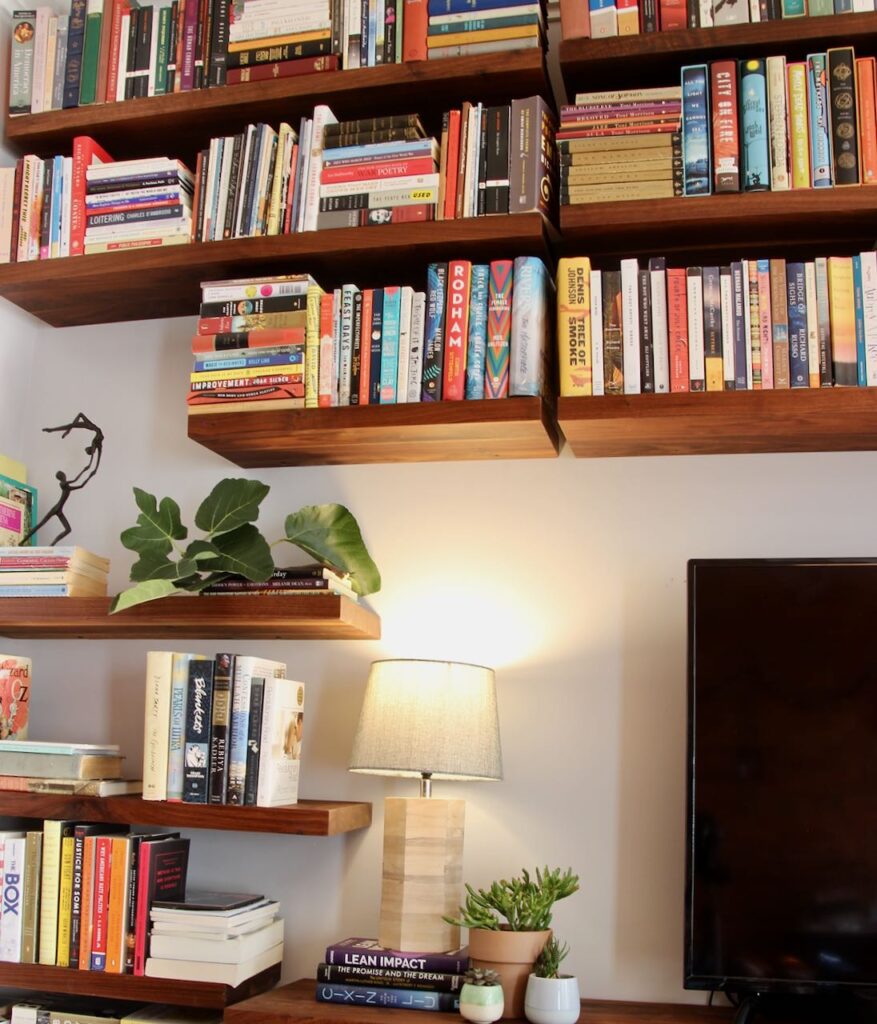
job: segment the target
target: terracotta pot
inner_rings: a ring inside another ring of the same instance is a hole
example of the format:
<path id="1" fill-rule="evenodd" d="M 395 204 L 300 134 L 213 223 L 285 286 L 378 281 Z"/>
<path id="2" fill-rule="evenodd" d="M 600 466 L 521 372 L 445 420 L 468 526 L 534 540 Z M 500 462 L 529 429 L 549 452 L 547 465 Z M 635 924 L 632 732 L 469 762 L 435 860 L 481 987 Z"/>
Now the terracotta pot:
<path id="1" fill-rule="evenodd" d="M 473 966 L 492 969 L 499 974 L 504 994 L 504 1010 L 502 1019 L 523 1018 L 527 980 L 535 962 L 551 934 L 551 929 L 537 932 L 523 932 L 504 930 L 473 929 L 469 930 L 469 953 Z"/>

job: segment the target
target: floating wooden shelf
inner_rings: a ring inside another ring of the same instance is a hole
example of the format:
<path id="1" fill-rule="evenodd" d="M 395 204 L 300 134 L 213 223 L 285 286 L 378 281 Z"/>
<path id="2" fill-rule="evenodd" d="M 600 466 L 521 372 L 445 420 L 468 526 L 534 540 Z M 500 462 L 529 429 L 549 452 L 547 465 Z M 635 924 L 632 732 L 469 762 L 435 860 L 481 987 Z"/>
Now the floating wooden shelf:
<path id="1" fill-rule="evenodd" d="M 559 398 L 558 421 L 566 441 L 577 457 L 592 457 L 877 450 L 877 388 L 834 388 L 620 396 Z"/>
<path id="2" fill-rule="evenodd" d="M 535 396 L 495 400 L 465 401 L 316 409 L 271 410 L 236 413 L 225 412 L 189 415 L 189 437 L 244 468 L 310 465 L 384 463 L 556 457 L 559 442 L 550 402 Z"/>
<path id="3" fill-rule="evenodd" d="M 135 795 L 100 797 L 1 791 L 0 796 L 0 816 L 47 819 L 59 819 L 183 828 L 314 836 L 330 836 L 369 827 L 373 809 L 368 802 L 301 800 L 297 804 L 281 807 L 246 807 L 223 805 L 200 805 L 178 802 L 146 801 Z"/>
<path id="4" fill-rule="evenodd" d="M 581 38 L 561 41 L 559 58 L 570 102 L 577 92 L 600 90 L 621 86 L 630 87 L 632 73 L 637 86 L 678 84 L 682 65 L 726 58 L 740 58 L 782 54 L 793 60 L 803 59 L 810 52 L 838 45 L 852 45 L 863 55 L 874 54 L 877 41 L 877 12 L 797 18 L 757 23 L 596 39 Z"/>
<path id="5" fill-rule="evenodd" d="M 780 192 L 760 192 L 649 200 L 639 200 L 561 207 L 562 250 L 569 255 L 639 255 L 708 250 L 717 253 L 733 250 L 741 256 L 766 255 L 779 250 L 786 253 L 798 246 L 816 246 L 822 254 L 830 254 L 836 245 L 852 252 L 872 248 L 877 234 L 877 185 L 844 188 L 795 190 Z"/>
<path id="6" fill-rule="evenodd" d="M 465 218 L 460 220 L 373 226 L 179 245 L 163 248 L 0 265 L 0 295 L 51 325 L 59 327 L 198 314 L 201 281 L 279 273 L 311 272 L 325 288 L 352 281 L 363 287 L 416 283 L 423 287 L 427 262 L 457 258 L 485 261 L 531 254 L 550 259 L 549 238 L 555 232 L 540 213 Z"/>
<path id="7" fill-rule="evenodd" d="M 339 119 L 374 115 L 417 112 L 433 118 L 468 99 L 489 103 L 506 102 L 511 94 L 518 96 L 542 95 L 551 98 L 544 58 L 539 48 L 316 74 L 183 93 L 6 118 L 6 141 L 21 151 L 45 156 L 68 152 L 73 136 L 91 134 L 117 159 L 160 153 L 188 160 L 214 136 L 240 131 L 247 123 L 264 122 L 276 125 L 283 119 L 297 128 L 301 115 L 310 115 L 316 103 L 328 104 Z"/>
<path id="8" fill-rule="evenodd" d="M 133 1001 L 141 1003 L 157 1002 L 185 1006 L 219 1009 L 273 988 L 280 979 L 281 965 L 276 965 L 249 979 L 236 988 L 219 984 L 159 979 L 129 975 L 122 975 L 49 966 L 3 962 L 0 966 L 0 987 L 35 991 L 39 993 L 55 993 Z"/>
<path id="9" fill-rule="evenodd" d="M 390 1018 L 397 1024 L 421 1024 L 423 1011 L 399 1009 L 389 1011 L 375 1006 L 365 1005 L 317 1003 L 315 999 L 316 981 L 300 980 L 239 1003 L 225 1011 L 223 1024 L 386 1024 Z M 731 1021 L 734 1010 L 729 1008 L 708 1008 L 703 1006 L 582 1000 L 581 1024 L 724 1024 Z"/>
<path id="10" fill-rule="evenodd" d="M 139 605 L 113 615 L 109 615 L 110 598 L 0 598 L 0 635 L 15 638 L 160 639 L 183 638 L 218 639 L 375 639 L 380 637 L 380 619 L 373 611 L 346 597 L 327 594 L 318 596 L 283 595 L 279 596 L 175 596 Z"/>

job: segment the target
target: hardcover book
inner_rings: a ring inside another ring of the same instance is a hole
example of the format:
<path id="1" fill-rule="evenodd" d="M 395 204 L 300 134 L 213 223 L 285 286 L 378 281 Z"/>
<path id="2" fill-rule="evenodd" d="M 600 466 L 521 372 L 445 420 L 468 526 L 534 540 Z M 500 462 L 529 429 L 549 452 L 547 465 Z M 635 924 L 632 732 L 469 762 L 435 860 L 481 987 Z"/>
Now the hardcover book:
<path id="1" fill-rule="evenodd" d="M 557 325 L 558 351 L 560 370 L 560 392 L 562 396 L 588 395 L 592 393 L 591 329 L 590 308 L 590 287 L 591 267 L 589 257 L 563 258 L 558 263 Z"/>
<path id="2" fill-rule="evenodd" d="M 325 961 L 328 965 L 363 966 L 373 969 L 379 968 L 442 972 L 461 974 L 468 968 L 468 947 L 442 953 L 408 952 L 390 949 L 382 946 L 375 939 L 354 937 L 342 940 L 327 947 Z"/>
<path id="3" fill-rule="evenodd" d="M 740 92 L 743 186 L 745 191 L 765 190 L 770 187 L 770 176 L 765 61 L 759 58 L 740 62 Z"/>
<path id="4" fill-rule="evenodd" d="M 422 401 L 439 401 L 442 397 L 442 389 L 447 277 L 448 271 L 448 263 L 434 263 L 429 265 L 427 272 L 426 315 L 423 356 L 422 385 Z"/>
<path id="5" fill-rule="evenodd" d="M 549 292 L 553 292 L 553 279 L 539 257 L 518 257 L 514 260 L 509 388 L 509 394 L 513 396 L 537 396 L 542 394 L 546 376 L 546 363 L 549 357 Z"/>
<path id="6" fill-rule="evenodd" d="M 682 134 L 684 185 L 684 196 L 703 195 L 711 193 L 709 107 L 707 65 L 682 67 Z"/>
<path id="7" fill-rule="evenodd" d="M 791 262 L 786 267 L 788 326 L 789 346 L 790 384 L 792 388 L 810 387 L 809 373 L 806 281 L 804 263 Z"/>
<path id="8" fill-rule="evenodd" d="M 486 364 L 484 387 L 484 398 L 497 399 L 507 397 L 509 390 L 510 356 L 512 321 L 513 283 L 514 263 L 508 259 L 491 262 L 489 269 Z"/>
<path id="9" fill-rule="evenodd" d="M 722 391 L 724 387 L 723 380 L 723 347 L 721 315 L 720 271 L 718 267 L 704 266 L 702 272 L 704 359 L 705 377 L 705 390 L 710 391 Z"/>
<path id="10" fill-rule="evenodd" d="M 190 803 L 207 803 L 209 796 L 210 774 L 210 737 L 212 714 L 212 703 L 215 662 L 210 660 L 193 659 L 188 666 L 188 676 L 184 726 L 184 750 L 181 795 L 182 801 Z"/>
<path id="11" fill-rule="evenodd" d="M 447 298 L 445 318 L 446 334 L 443 375 L 442 397 L 446 400 L 461 400 L 465 397 L 466 383 L 466 363 L 469 328 L 470 296 L 472 280 L 472 265 L 469 261 L 459 260 L 448 263 Z"/>
<path id="12" fill-rule="evenodd" d="M 622 298 L 622 276 L 620 271 L 603 271 L 602 276 L 602 305 L 603 319 L 602 324 L 603 342 L 604 388 L 605 394 L 624 394 L 624 373 Z"/>
<path id="13" fill-rule="evenodd" d="M 0 740 L 25 740 L 27 736 L 32 670 L 31 659 L 21 656 L 0 654 Z"/>
<path id="14" fill-rule="evenodd" d="M 834 48 L 827 51 L 827 60 L 830 124 L 833 152 L 834 184 L 839 186 L 859 183 L 859 147 L 856 102 L 855 56 L 852 48 Z"/>
<path id="15" fill-rule="evenodd" d="M 737 84 L 736 61 L 718 61 L 710 64 L 712 117 L 713 171 L 714 189 L 716 193 L 738 192 L 740 188 L 740 162 L 737 105 Z"/>

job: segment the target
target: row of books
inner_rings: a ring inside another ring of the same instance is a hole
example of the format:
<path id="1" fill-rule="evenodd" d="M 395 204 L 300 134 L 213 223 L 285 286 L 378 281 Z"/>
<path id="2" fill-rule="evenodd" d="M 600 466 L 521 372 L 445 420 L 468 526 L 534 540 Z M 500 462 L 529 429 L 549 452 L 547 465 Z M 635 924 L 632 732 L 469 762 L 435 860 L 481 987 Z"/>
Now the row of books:
<path id="1" fill-rule="evenodd" d="M 221 653 L 212 658 L 203 655 L 152 650 L 147 654 L 143 770 L 143 798 L 205 804 L 280 806 L 297 803 L 304 706 L 304 684 L 286 678 L 286 664 L 258 657 Z"/>
<path id="2" fill-rule="evenodd" d="M 664 257 L 654 257 L 644 267 L 635 259 L 622 259 L 619 270 L 592 270 L 588 257 L 560 260 L 558 271 L 558 343 L 561 395 L 596 395 L 877 385 L 877 253 L 870 251 L 851 257 L 829 257 L 801 263 L 779 259 L 741 260 L 726 266 L 668 268 Z"/>
<path id="3" fill-rule="evenodd" d="M 37 507 L 38 496 L 36 488 L 27 483 L 27 468 L 23 463 L 0 453 L 0 545 L 19 545 L 26 536 L 33 531 L 38 520 Z M 35 536 L 31 536 L 26 543 L 33 546 L 36 542 Z M 0 172 L 0 186 L 2 186 L 2 172 Z"/>
<path id="4" fill-rule="evenodd" d="M 772 189 L 818 188 L 877 182 L 877 93 L 874 57 L 856 59 L 853 47 L 839 47 L 808 55 L 806 61 L 787 62 L 782 56 L 690 66 L 682 69 L 682 126 L 684 194 L 688 195 Z"/>
<path id="5" fill-rule="evenodd" d="M 467 947 L 442 953 L 391 950 L 381 946 L 373 939 L 355 937 L 330 945 L 326 950 L 324 962 L 317 966 L 316 1001 L 321 1002 L 445 1012 L 456 1012 L 459 1008 L 459 993 L 469 961 Z"/>
<path id="6" fill-rule="evenodd" d="M 494 0 L 484 3 L 474 2 L 456 3 L 452 0 L 427 0 L 428 19 L 425 36 L 418 32 L 416 41 L 426 49 L 419 50 L 417 59 L 432 59 L 492 52 L 546 47 L 546 12 L 542 0 Z M 414 10 L 419 12 L 423 6 L 415 3 Z M 412 8 L 406 3 L 406 17 Z"/>
<path id="7" fill-rule="evenodd" d="M 37 547 L 27 545 L 12 547 L 0 547 L 0 597 L 26 598 L 31 597 L 94 597 L 107 595 L 109 560 L 78 546 Z"/>
<path id="8" fill-rule="evenodd" d="M 180 900 L 184 897 L 190 842 L 177 834 L 145 835 L 128 833 L 126 826 L 46 819 L 41 830 L 0 832 L 4 897 L 0 921 L 0 960 L 12 961 L 117 973 L 145 974 L 149 909 L 154 899 Z"/>
<path id="9" fill-rule="evenodd" d="M 36 997 L 24 999 L 20 994 L 5 1004 L 0 1004 L 0 1018 L 10 1024 L 104 1024 L 222 1024 L 222 1012 L 194 1008 L 178 1007 L 165 1004 L 148 1004 L 131 1011 L 131 1001 L 116 1004 L 101 1000 L 39 993 Z"/>
<path id="10" fill-rule="evenodd" d="M 874 0 L 635 0 L 568 0 L 564 0 L 561 7 L 564 38 L 590 37 L 596 38 L 753 23 L 764 21 L 871 11 L 875 9 Z"/>
<path id="11" fill-rule="evenodd" d="M 307 274 L 263 284 L 284 294 L 255 299 L 213 298 L 239 294 L 254 285 L 230 283 L 226 291 L 221 283 L 204 284 L 199 332 L 193 340 L 196 358 L 190 381 L 189 412 L 287 407 L 322 407 L 540 395 L 544 390 L 553 280 L 537 256 L 474 265 L 466 259 L 428 265 L 425 291 L 403 286 L 361 290 L 353 284 L 326 293 Z"/>

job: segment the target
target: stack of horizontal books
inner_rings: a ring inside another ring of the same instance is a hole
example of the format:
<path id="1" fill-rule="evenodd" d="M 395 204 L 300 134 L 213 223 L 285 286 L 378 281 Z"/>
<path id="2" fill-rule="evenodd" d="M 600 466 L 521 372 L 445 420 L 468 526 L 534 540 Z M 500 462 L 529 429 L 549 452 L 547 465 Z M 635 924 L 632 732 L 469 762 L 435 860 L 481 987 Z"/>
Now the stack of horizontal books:
<path id="1" fill-rule="evenodd" d="M 461 3 L 454 0 L 428 0 L 428 31 L 426 41 L 426 56 L 431 59 L 544 47 L 546 17 L 542 0 L 506 0 L 495 4 Z"/>
<path id="2" fill-rule="evenodd" d="M 459 993 L 468 964 L 468 947 L 443 953 L 405 952 L 381 947 L 375 939 L 349 938 L 327 947 L 325 962 L 318 965 L 316 995 L 318 1002 L 454 1012 L 459 1009 Z"/>
<path id="3" fill-rule="evenodd" d="M 78 546 L 18 547 L 0 547 L 0 597 L 106 597 L 109 560 Z"/>
<path id="4" fill-rule="evenodd" d="M 34 1024 L 38 1021 L 42 1024 L 221 1024 L 223 1015 L 220 1011 L 188 1007 L 179 1007 L 162 1004 L 149 1004 L 130 1011 L 130 1002 L 115 1004 L 91 998 L 78 998 L 67 995 L 41 994 L 30 1001 L 19 1000 L 7 1005 L 10 1009 L 9 1024 Z"/>
<path id="5" fill-rule="evenodd" d="M 118 746 L 5 739 L 0 742 L 0 790 L 106 796 L 140 791 L 141 783 L 121 779 L 123 757 Z"/>
<path id="6" fill-rule="evenodd" d="M 236 987 L 249 978 L 282 961 L 284 921 L 278 917 L 278 903 L 258 895 L 214 892 L 191 892 L 184 901 L 154 901 L 150 913 L 151 919 L 150 952 L 145 971 L 147 977 L 218 983 Z"/>
<path id="7" fill-rule="evenodd" d="M 317 596 L 325 594 L 343 595 L 357 602 L 358 596 L 352 587 L 349 575 L 342 575 L 325 566 L 311 565 L 298 567 L 275 568 L 267 581 L 253 581 L 241 576 L 231 575 L 204 588 L 200 594 L 208 596 L 231 595 L 290 596 Z"/>

